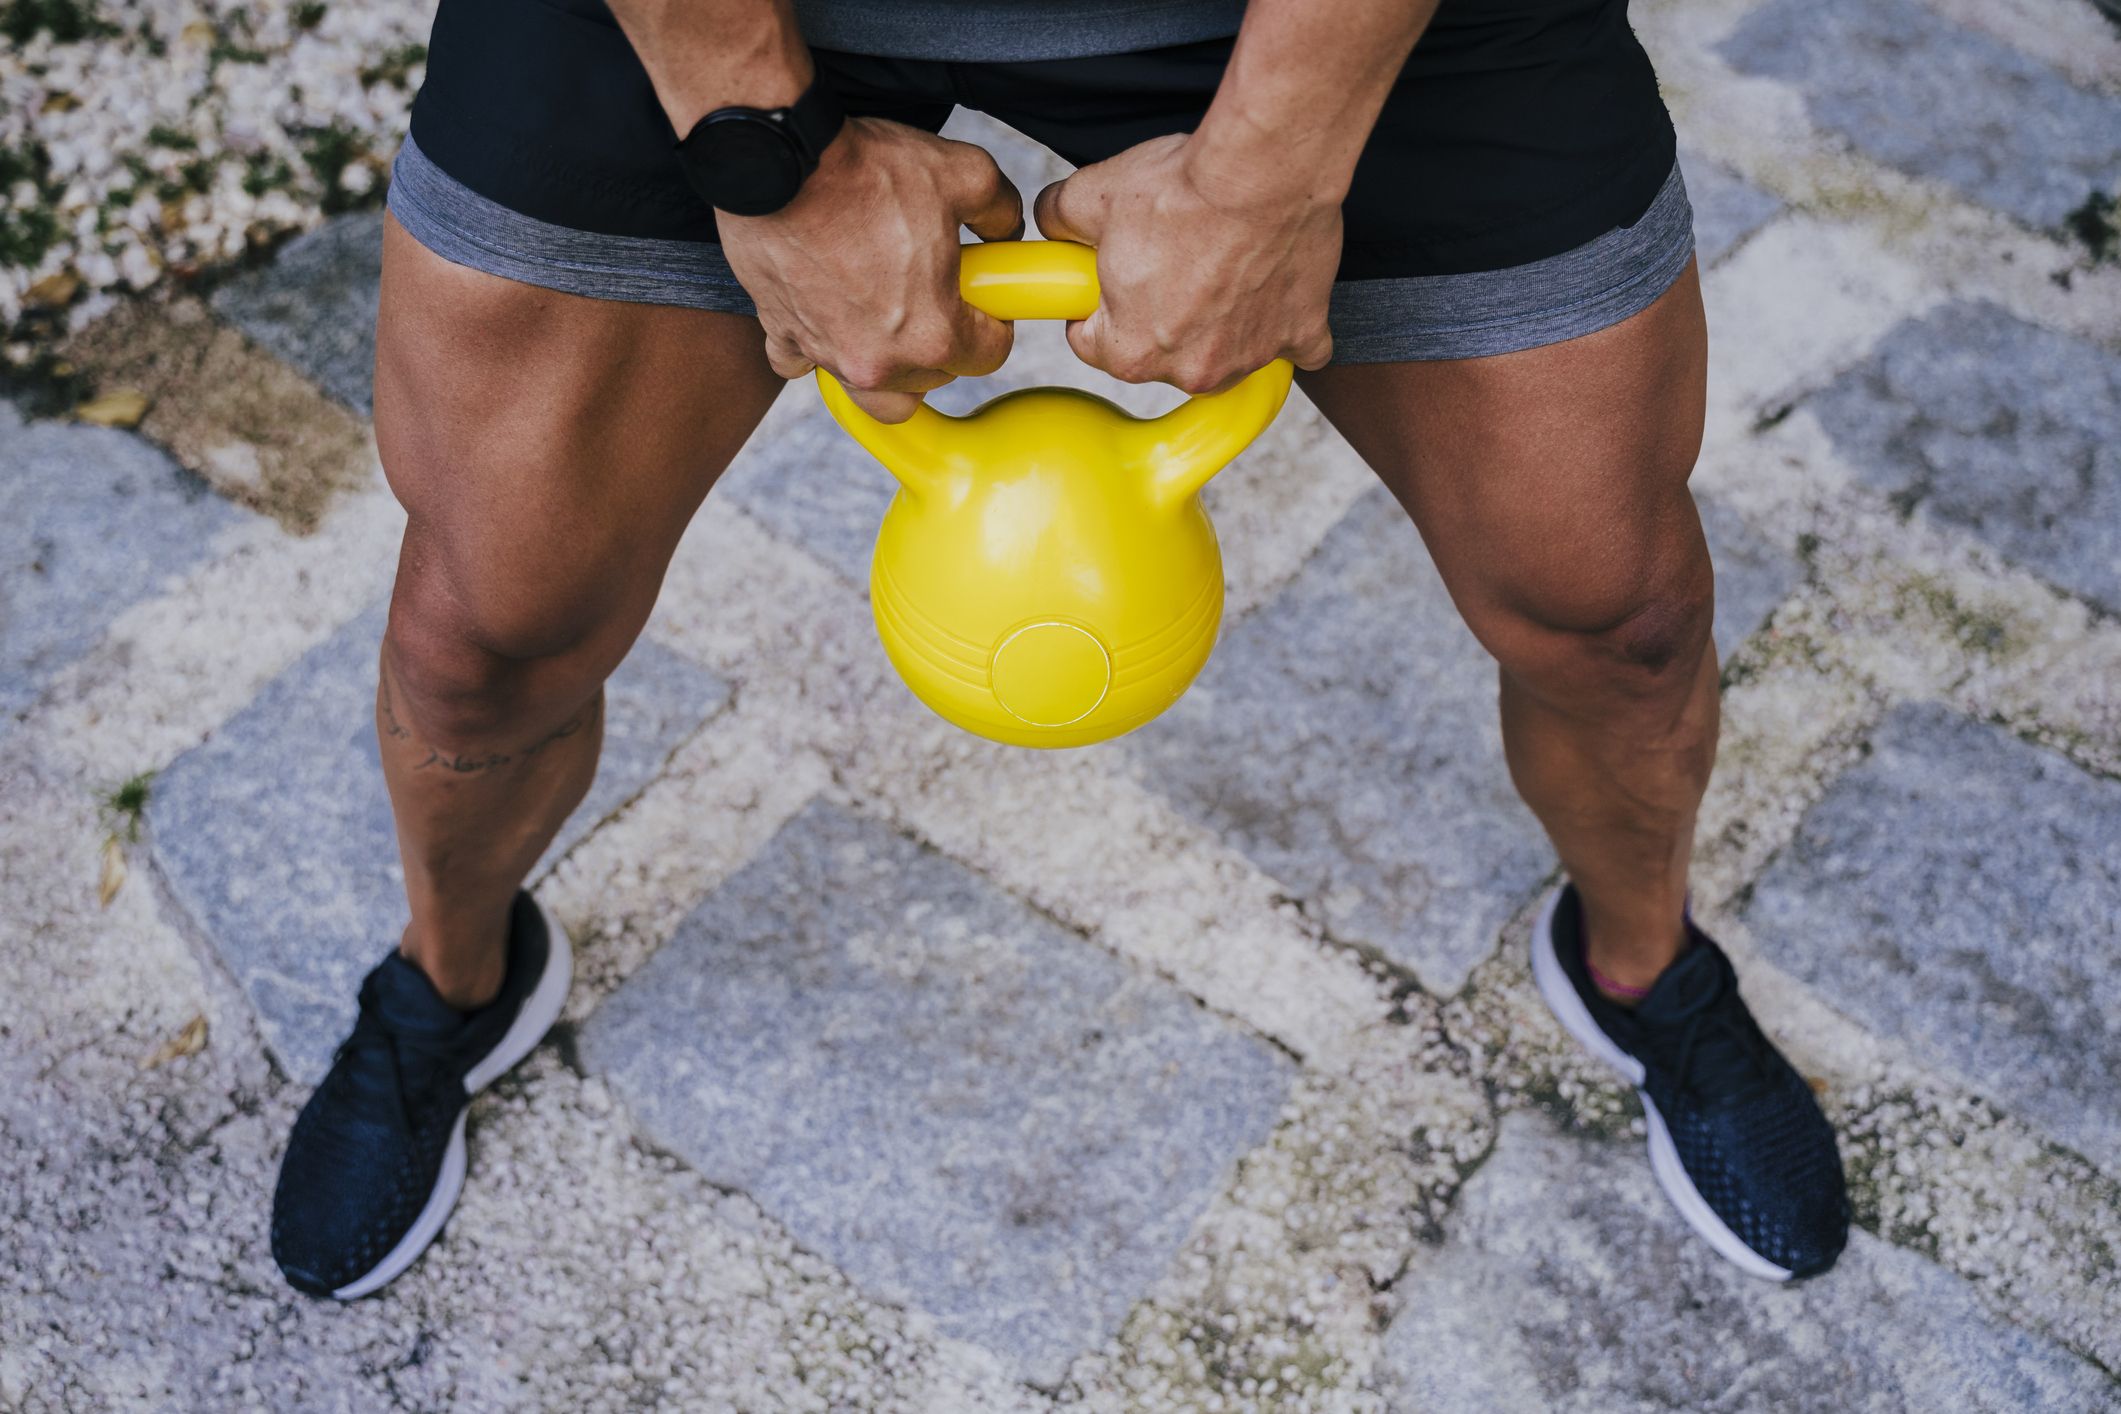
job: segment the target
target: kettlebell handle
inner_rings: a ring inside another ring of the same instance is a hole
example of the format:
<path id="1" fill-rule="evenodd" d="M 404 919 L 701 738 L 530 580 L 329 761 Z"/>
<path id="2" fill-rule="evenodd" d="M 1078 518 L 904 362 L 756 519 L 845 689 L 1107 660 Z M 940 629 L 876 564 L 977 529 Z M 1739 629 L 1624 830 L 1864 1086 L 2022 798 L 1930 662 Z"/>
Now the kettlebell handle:
<path id="1" fill-rule="evenodd" d="M 959 285 L 963 300 L 991 317 L 1006 321 L 1054 319 L 1072 321 L 1086 318 L 1096 309 L 1100 296 L 1094 248 L 1072 241 L 1040 240 L 972 243 L 962 246 Z"/>
<path id="2" fill-rule="evenodd" d="M 1148 497 L 1157 504 L 1181 505 L 1270 425 L 1284 402 L 1294 375 L 1290 362 L 1277 358 L 1226 390 L 1193 397 L 1160 417 L 1133 421 L 1124 439 L 1130 459 L 1148 473 Z M 960 290 L 964 301 L 994 318 L 1010 321 L 1034 319 L 1081 320 L 1096 310 L 1100 295 L 1094 248 L 1075 242 L 1041 240 L 972 243 L 961 247 Z M 840 425 L 910 489 L 917 491 L 949 462 L 953 430 L 962 420 L 922 404 L 908 421 L 889 425 L 873 418 L 852 401 L 835 378 L 821 368 L 816 376 L 825 404 Z"/>

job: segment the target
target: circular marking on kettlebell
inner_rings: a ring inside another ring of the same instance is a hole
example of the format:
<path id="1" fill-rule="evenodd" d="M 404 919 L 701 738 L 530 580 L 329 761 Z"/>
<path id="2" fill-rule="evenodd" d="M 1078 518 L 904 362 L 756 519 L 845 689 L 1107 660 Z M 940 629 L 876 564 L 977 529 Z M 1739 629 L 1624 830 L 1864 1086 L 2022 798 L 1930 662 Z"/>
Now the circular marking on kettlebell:
<path id="1" fill-rule="evenodd" d="M 1073 623 L 1051 621 L 1028 624 L 1009 633 L 994 650 L 990 671 L 993 693 L 1002 707 L 1019 720 L 1036 727 L 1064 727 L 1080 721 L 1096 710 L 1110 690 L 1112 675 L 1111 655 L 1096 636 Z"/>

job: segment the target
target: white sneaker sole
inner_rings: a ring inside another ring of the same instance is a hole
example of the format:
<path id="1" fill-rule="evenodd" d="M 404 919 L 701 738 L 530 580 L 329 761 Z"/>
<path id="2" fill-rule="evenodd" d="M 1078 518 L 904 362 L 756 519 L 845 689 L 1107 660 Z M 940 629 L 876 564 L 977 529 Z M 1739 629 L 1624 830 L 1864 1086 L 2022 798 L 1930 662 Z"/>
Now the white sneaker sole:
<path id="1" fill-rule="evenodd" d="M 1792 1272 L 1752 1250 L 1720 1219 L 1687 1175 L 1663 1117 L 1643 1085 L 1645 1073 L 1642 1063 L 1618 1047 L 1595 1022 L 1556 955 L 1552 937 L 1553 920 L 1563 886 L 1557 886 L 1547 899 L 1534 928 L 1531 951 L 1533 976 L 1538 990 L 1565 1029 L 1595 1057 L 1636 1087 L 1647 1120 L 1651 1168 L 1654 1177 L 1686 1223 L 1719 1253 L 1749 1275 L 1769 1281 L 1787 1282 Z"/>
<path id="2" fill-rule="evenodd" d="M 349 1301 L 371 1294 L 402 1274 L 436 1238 L 460 1197 L 467 1168 L 466 1127 L 469 1100 L 527 1056 L 559 1017 L 571 984 L 573 960 L 570 939 L 545 907 L 533 898 L 550 937 L 546 971 L 495 1048 L 465 1075 L 467 1106 L 456 1118 L 435 1186 L 413 1225 L 379 1264 L 363 1276 L 331 1293 L 336 1300 Z"/>

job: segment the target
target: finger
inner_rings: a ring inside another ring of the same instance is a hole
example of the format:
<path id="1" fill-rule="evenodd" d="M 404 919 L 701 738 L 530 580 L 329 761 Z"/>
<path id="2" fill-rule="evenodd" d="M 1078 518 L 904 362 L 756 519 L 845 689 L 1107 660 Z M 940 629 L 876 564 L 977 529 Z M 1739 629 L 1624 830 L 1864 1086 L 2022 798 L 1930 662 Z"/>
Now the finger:
<path id="1" fill-rule="evenodd" d="M 1154 375 L 1143 371 L 1130 360 L 1121 358 L 1112 347 L 1110 324 L 1102 305 L 1086 319 L 1066 324 L 1066 338 L 1071 348 L 1082 362 L 1124 382 L 1139 383 L 1154 381 Z"/>
<path id="2" fill-rule="evenodd" d="M 847 392 L 850 399 L 877 421 L 889 424 L 901 423 L 911 418 L 923 401 L 919 394 L 848 388 Z"/>
<path id="3" fill-rule="evenodd" d="M 1025 231 L 1022 195 L 1006 177 L 990 153 L 974 144 L 954 143 L 961 150 L 954 212 L 961 223 L 985 241 L 1019 239 Z"/>
<path id="4" fill-rule="evenodd" d="M 1312 371 L 1322 368 L 1331 362 L 1334 345 L 1330 327 L 1322 327 L 1317 333 L 1297 346 L 1290 356 L 1293 363 L 1301 369 Z"/>
<path id="5" fill-rule="evenodd" d="M 770 336 L 765 341 L 766 357 L 774 373 L 786 380 L 792 381 L 805 376 L 816 368 L 816 364 L 804 355 L 791 340 Z"/>
<path id="6" fill-rule="evenodd" d="M 1097 332 L 1092 327 L 1092 322 L 1098 318 L 1098 312 L 1094 311 L 1088 319 L 1066 322 L 1064 329 L 1066 341 L 1079 360 L 1086 365 L 1103 371 L 1098 359 L 1098 347 Z"/>
<path id="7" fill-rule="evenodd" d="M 1006 361 L 1013 345 L 1013 325 L 996 319 L 969 305 L 960 302 L 956 332 L 957 353 L 942 368 L 953 375 L 973 377 L 984 376 L 998 370 Z"/>
<path id="8" fill-rule="evenodd" d="M 1108 193 L 1100 166 L 1093 165 L 1045 187 L 1034 201 L 1034 213 L 1040 233 L 1048 239 L 1075 241 L 1093 246 L 1098 244 L 1104 227 Z"/>
<path id="9" fill-rule="evenodd" d="M 901 393 L 920 395 L 953 381 L 953 374 L 937 368 L 850 360 L 845 371 L 833 370 L 835 377 L 851 391 Z"/>

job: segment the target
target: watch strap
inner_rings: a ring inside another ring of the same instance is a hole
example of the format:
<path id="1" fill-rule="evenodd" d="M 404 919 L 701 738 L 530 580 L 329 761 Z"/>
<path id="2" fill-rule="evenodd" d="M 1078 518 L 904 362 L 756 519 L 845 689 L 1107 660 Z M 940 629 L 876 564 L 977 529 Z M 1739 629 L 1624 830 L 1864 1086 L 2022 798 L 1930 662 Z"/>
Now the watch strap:
<path id="1" fill-rule="evenodd" d="M 793 104 L 779 112 L 788 130 L 796 139 L 803 158 L 806 177 L 818 164 L 825 149 L 838 134 L 845 122 L 845 113 L 835 94 L 819 74 Z"/>
<path id="2" fill-rule="evenodd" d="M 765 215 L 792 201 L 818 165 L 823 152 L 844 126 L 845 114 L 835 94 L 819 74 L 790 106 L 775 109 L 729 106 L 713 110 L 700 119 L 676 145 L 680 164 L 690 184 L 712 205 L 738 214 Z M 727 133 L 733 127 L 772 134 L 767 140 L 780 148 L 779 165 L 783 175 L 763 195 L 754 188 L 745 193 L 745 205 L 731 199 L 748 184 L 730 185 L 728 172 L 716 161 L 717 133 Z"/>

